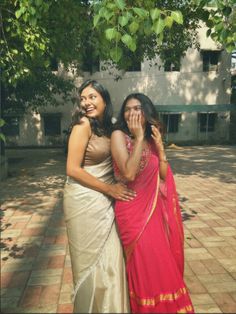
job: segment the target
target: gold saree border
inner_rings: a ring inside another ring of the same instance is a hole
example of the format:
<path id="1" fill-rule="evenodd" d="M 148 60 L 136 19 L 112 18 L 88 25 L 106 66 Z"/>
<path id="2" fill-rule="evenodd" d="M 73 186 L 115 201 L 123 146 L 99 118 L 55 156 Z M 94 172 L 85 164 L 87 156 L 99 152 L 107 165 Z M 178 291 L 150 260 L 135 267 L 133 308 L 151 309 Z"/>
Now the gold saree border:
<path id="1" fill-rule="evenodd" d="M 134 292 L 135 291 L 129 291 L 130 298 L 135 299 L 135 300 L 139 305 L 144 306 L 156 306 L 158 303 L 163 302 L 169 301 L 170 302 L 178 300 L 182 296 L 187 294 L 187 290 L 184 286 L 183 288 L 180 288 L 177 292 L 173 293 L 163 293 L 156 296 L 152 298 L 141 298 L 137 296 Z M 193 308 L 191 304 L 189 305 L 187 305 L 178 310 L 177 309 L 177 313 L 186 313 L 193 312 Z"/>
<path id="2" fill-rule="evenodd" d="M 194 311 L 194 310 L 192 305 L 188 305 L 184 307 L 177 311 L 177 313 L 193 313 Z"/>

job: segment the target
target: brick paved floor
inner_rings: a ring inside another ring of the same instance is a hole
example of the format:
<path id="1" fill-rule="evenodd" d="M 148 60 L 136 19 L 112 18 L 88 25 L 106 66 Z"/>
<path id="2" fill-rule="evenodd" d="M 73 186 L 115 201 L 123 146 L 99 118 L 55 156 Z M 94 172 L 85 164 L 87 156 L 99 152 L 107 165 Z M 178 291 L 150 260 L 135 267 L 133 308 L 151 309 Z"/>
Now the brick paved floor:
<path id="1" fill-rule="evenodd" d="M 61 149 L 7 150 L 10 166 L 10 178 L 0 183 L 1 223 L 1 313 L 72 313 L 71 297 L 72 280 L 66 233 L 62 209 L 62 192 L 65 176 L 65 158 Z M 236 313 L 236 146 L 204 146 L 168 149 L 167 153 L 173 169 L 180 198 L 185 228 L 185 255 L 186 259 L 185 280 L 190 290 L 196 313 Z"/>

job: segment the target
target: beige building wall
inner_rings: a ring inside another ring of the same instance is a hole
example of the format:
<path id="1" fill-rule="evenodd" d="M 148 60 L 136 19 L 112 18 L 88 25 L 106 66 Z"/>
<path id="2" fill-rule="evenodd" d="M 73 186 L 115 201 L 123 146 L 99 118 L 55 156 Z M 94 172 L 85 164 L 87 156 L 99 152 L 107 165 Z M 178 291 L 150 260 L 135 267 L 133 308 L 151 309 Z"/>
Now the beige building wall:
<path id="1" fill-rule="evenodd" d="M 85 72 L 83 77 L 76 77 L 76 85 L 79 86 L 82 82 L 88 78 L 95 79 L 106 86 L 110 93 L 114 107 L 115 115 L 117 114 L 124 99 L 127 95 L 133 92 L 141 92 L 146 94 L 151 98 L 155 105 L 170 105 L 183 106 L 200 105 L 224 105 L 230 103 L 231 78 L 230 69 L 230 55 L 225 52 L 210 39 L 205 36 L 206 29 L 202 28 L 199 32 L 200 49 L 205 50 L 220 50 L 221 52 L 217 71 L 203 72 L 203 64 L 201 50 L 189 49 L 181 62 L 180 72 L 165 72 L 159 59 L 142 63 L 141 72 L 125 72 L 113 70 L 113 75 L 109 74 L 108 70 L 97 72 L 92 75 Z M 71 115 L 75 104 L 67 103 L 57 107 L 49 107 L 44 109 L 38 114 L 34 113 L 30 113 L 20 119 L 20 136 L 11 137 L 7 139 L 9 145 L 29 146 L 40 145 L 61 145 L 63 141 L 63 136 L 62 131 L 67 128 L 70 123 Z M 179 111 L 181 114 L 178 133 L 168 134 L 168 140 L 181 143 L 194 142 L 218 138 L 224 140 L 228 140 L 229 118 L 229 112 L 218 113 L 219 116 L 216 123 L 216 131 L 212 134 L 199 134 L 198 125 L 198 116 L 197 112 L 186 112 L 181 108 Z M 57 136 L 44 136 L 44 122 L 43 113 L 61 113 L 61 135 Z M 114 78 L 114 74 L 119 75 L 121 79 L 117 81 Z"/>

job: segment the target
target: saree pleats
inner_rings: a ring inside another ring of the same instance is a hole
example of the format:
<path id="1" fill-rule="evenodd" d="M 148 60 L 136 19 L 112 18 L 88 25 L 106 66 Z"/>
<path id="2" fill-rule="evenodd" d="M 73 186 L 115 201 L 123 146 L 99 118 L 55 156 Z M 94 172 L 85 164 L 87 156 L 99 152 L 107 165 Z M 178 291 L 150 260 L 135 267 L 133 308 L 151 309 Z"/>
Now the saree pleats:
<path id="1" fill-rule="evenodd" d="M 120 235 L 126 254 L 126 265 L 129 288 L 130 303 L 132 313 L 192 313 L 194 312 L 191 300 L 186 286 L 183 279 L 184 262 L 183 245 L 183 228 L 177 194 L 175 188 L 173 176 L 170 167 L 168 170 L 165 182 L 160 182 L 159 177 L 159 162 L 156 154 L 151 148 L 151 153 L 147 160 L 145 167 L 140 172 L 134 181 L 129 183 L 128 186 L 136 191 L 137 195 L 134 200 L 126 202 L 116 202 L 115 210 L 118 227 Z"/>
<path id="2" fill-rule="evenodd" d="M 114 219 L 113 205 L 111 199 L 100 193 L 82 186 L 72 179 L 68 177 L 64 192 L 64 212 L 67 229 L 73 274 L 74 288 L 74 313 L 124 313 L 128 312 L 128 297 L 123 253 L 118 236 Z M 110 157 L 103 162 L 97 165 L 84 167 L 87 171 L 105 182 L 112 183 L 113 181 L 111 162 Z"/>

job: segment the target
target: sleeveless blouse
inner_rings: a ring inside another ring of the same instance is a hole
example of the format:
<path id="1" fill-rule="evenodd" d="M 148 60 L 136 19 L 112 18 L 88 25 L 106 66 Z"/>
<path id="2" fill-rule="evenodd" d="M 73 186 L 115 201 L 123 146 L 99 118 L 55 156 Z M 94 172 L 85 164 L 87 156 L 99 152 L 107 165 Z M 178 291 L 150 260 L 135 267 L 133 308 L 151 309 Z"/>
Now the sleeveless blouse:
<path id="1" fill-rule="evenodd" d="M 89 166 L 98 164 L 102 162 L 109 157 L 111 153 L 110 144 L 110 140 L 108 137 L 104 136 L 100 136 L 100 137 L 93 133 L 92 133 L 87 146 L 84 158 L 84 161 L 83 166 Z"/>

